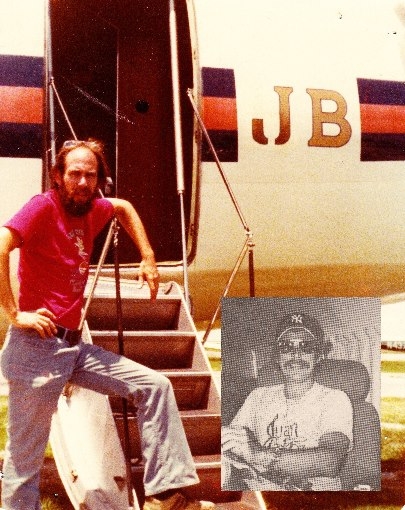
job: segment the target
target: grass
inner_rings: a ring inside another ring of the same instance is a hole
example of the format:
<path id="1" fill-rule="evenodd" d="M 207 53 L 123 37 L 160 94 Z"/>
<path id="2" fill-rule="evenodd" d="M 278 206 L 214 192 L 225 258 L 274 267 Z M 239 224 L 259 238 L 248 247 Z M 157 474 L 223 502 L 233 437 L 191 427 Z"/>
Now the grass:
<path id="1" fill-rule="evenodd" d="M 6 432 L 7 420 L 7 397 L 3 396 L 0 396 L 0 454 L 2 458 L 5 446 L 7 434 Z"/>
<path id="2" fill-rule="evenodd" d="M 382 421 L 386 423 L 393 423 L 403 425 L 405 426 L 405 398 L 393 397 L 384 397 L 382 400 L 381 405 Z"/>
<path id="3" fill-rule="evenodd" d="M 405 361 L 401 360 L 395 361 L 382 360 L 381 365 L 381 371 L 385 373 L 400 373 L 404 374 L 405 372 Z"/>
<path id="4" fill-rule="evenodd" d="M 384 461 L 392 460 L 399 461 L 403 461 L 405 457 L 404 430 L 390 430 L 383 427 L 382 434 L 382 439 L 381 460 Z"/>
<path id="5" fill-rule="evenodd" d="M 213 370 L 218 371 L 220 371 L 222 366 L 222 362 L 221 359 L 210 359 L 210 363 Z"/>
<path id="6" fill-rule="evenodd" d="M 41 500 L 41 504 L 42 510 L 63 510 L 63 507 L 62 507 L 57 503 L 48 498 L 45 498 Z"/>

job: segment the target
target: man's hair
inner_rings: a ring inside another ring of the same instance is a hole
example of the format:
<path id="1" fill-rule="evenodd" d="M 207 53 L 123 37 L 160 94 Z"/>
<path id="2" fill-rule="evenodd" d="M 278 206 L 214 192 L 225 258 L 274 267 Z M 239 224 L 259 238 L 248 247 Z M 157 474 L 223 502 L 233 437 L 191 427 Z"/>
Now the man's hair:
<path id="1" fill-rule="evenodd" d="M 50 175 L 51 187 L 57 190 L 59 186 L 56 180 L 57 175 L 63 177 L 65 170 L 65 164 L 67 155 L 73 150 L 80 147 L 84 147 L 88 149 L 93 153 L 97 160 L 97 175 L 98 187 L 103 190 L 104 190 L 107 181 L 110 176 L 110 171 L 104 153 L 104 145 L 101 141 L 90 138 L 86 141 L 76 140 L 66 141 L 58 153 L 55 162 L 50 171 Z"/>

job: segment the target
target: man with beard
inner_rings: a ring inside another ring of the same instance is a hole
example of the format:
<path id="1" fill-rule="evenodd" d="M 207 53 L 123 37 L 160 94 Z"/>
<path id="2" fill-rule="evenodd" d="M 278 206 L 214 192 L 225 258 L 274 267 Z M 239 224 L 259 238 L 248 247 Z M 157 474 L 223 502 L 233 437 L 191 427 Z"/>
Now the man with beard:
<path id="1" fill-rule="evenodd" d="M 276 329 L 275 340 L 276 361 L 284 380 L 283 384 L 260 387 L 251 392 L 229 426 L 222 428 L 223 477 L 224 488 L 264 490 L 336 491 L 341 489 L 339 472 L 352 443 L 353 412 L 349 398 L 344 392 L 326 387 L 315 382 L 314 373 L 316 365 L 327 352 L 329 347 L 324 338 L 324 333 L 319 323 L 314 317 L 301 313 L 292 313 L 282 318 Z"/>
<path id="2" fill-rule="evenodd" d="M 2 486 L 2 505 L 5 510 L 40 510 L 39 475 L 50 430 L 51 418 L 62 390 L 67 382 L 107 394 L 119 395 L 132 401 L 136 405 L 145 463 L 145 510 L 215 508 L 211 503 L 187 501 L 180 488 L 199 483 L 169 380 L 160 374 L 123 357 L 81 341 L 80 322 L 84 291 L 88 275 L 90 257 L 95 237 L 115 214 L 139 250 L 142 258 L 139 270 L 139 279 L 148 283 L 152 300 L 157 296 L 159 276 L 153 251 L 142 223 L 133 206 L 126 200 L 97 198 L 98 188 L 102 188 L 108 175 L 102 144 L 96 141 L 65 141 L 51 173 L 52 189 L 34 197 L 0 229 L 0 301 L 11 323 L 3 349 L 1 361 L 2 371 L 9 383 L 8 440 L 5 453 Z M 16 248 L 20 248 L 18 307 L 13 296 L 10 283 L 9 255 Z"/>

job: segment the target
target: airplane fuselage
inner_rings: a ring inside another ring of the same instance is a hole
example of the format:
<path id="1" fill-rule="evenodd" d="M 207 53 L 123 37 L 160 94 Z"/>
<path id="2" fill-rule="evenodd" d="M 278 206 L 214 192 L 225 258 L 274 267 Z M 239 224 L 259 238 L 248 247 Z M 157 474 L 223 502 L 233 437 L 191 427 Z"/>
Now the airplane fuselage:
<path id="1" fill-rule="evenodd" d="M 184 162 L 188 268 L 195 317 L 206 318 L 214 309 L 247 236 L 187 98 L 189 88 L 247 223 L 254 245 L 255 287 L 257 295 L 386 295 L 404 290 L 405 249 L 404 195 L 405 94 L 401 22 L 388 2 L 379 2 L 371 12 L 366 2 L 329 2 L 321 7 L 311 2 L 288 1 L 283 4 L 254 0 L 248 4 L 223 0 L 189 0 L 176 5 L 178 20 L 179 87 Z M 178 194 L 176 179 L 175 118 L 173 108 L 171 40 L 168 5 L 138 1 L 129 10 L 123 2 L 81 2 L 70 0 L 65 8 L 51 1 L 48 22 L 43 0 L 27 3 L 20 0 L 11 5 L 1 0 L 0 65 L 1 119 L 0 162 L 3 196 L 1 219 L 5 220 L 30 196 L 46 188 L 50 143 L 50 119 L 56 120 L 56 145 L 70 135 L 56 98 L 51 106 L 51 77 L 79 137 L 107 137 L 117 194 L 133 202 L 144 219 L 162 268 L 162 278 L 182 280 Z M 230 295 L 249 295 L 248 263 L 244 260 L 239 274 L 231 286 Z M 139 257 L 124 238 L 122 256 L 127 275 L 132 276 Z M 77 9 L 77 19 L 70 17 L 71 6 Z M 42 69 L 39 82 L 32 70 Z"/>

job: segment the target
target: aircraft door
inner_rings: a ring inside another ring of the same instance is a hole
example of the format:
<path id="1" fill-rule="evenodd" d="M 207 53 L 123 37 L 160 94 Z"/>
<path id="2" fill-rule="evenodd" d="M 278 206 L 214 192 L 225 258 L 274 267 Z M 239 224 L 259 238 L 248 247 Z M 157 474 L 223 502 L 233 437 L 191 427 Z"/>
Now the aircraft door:
<path id="1" fill-rule="evenodd" d="M 173 255 L 180 260 L 180 217 L 175 178 L 175 159 L 173 137 L 173 118 L 170 61 L 170 44 L 168 31 L 167 7 L 164 2 L 152 14 L 146 6 L 142 9 L 138 3 L 132 3 L 131 22 L 124 22 L 120 30 L 118 50 L 118 127 L 117 186 L 118 196 L 130 200 L 138 211 L 146 227 L 150 239 L 160 261 L 173 260 Z M 126 262 L 131 262 L 135 255 L 133 248 L 124 238 L 125 247 L 122 251 Z"/>

